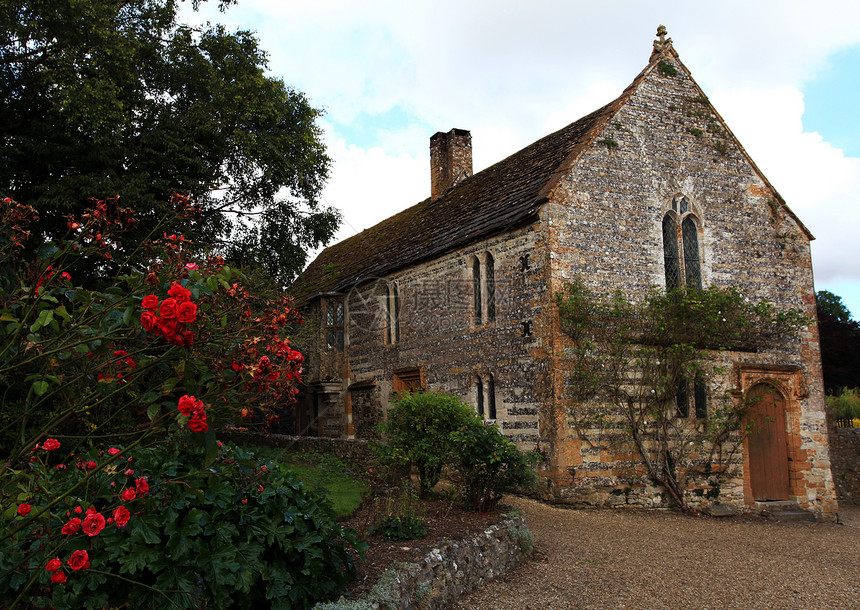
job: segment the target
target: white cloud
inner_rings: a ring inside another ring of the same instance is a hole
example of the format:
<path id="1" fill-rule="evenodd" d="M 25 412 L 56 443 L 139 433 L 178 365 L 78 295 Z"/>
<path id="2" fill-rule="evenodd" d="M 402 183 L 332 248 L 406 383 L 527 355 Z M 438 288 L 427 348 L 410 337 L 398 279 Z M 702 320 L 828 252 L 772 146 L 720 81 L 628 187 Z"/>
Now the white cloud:
<path id="1" fill-rule="evenodd" d="M 836 50 L 860 43 L 860 3 L 844 0 L 727 0 L 723 2 L 608 0 L 601 2 L 550 0 L 455 0 L 415 1 L 292 0 L 288 2 L 242 0 L 224 14 L 205 7 L 207 18 L 258 31 L 262 47 L 270 52 L 272 72 L 306 93 L 313 104 L 325 108 L 327 137 L 335 167 L 325 198 L 344 211 L 348 224 L 360 230 L 426 197 L 429 192 L 428 138 L 433 132 L 458 127 L 472 131 L 475 170 L 484 168 L 615 98 L 646 64 L 657 24 L 664 22 L 682 59 L 758 165 L 816 237 L 813 258 L 818 282 L 841 276 L 860 286 L 860 242 L 852 230 L 860 225 L 860 159 L 847 157 L 814 133 L 802 131 L 802 87 Z M 398 108 L 398 123 L 382 126 L 363 150 L 343 138 L 351 124 Z M 350 234 L 346 225 L 338 237 Z"/>

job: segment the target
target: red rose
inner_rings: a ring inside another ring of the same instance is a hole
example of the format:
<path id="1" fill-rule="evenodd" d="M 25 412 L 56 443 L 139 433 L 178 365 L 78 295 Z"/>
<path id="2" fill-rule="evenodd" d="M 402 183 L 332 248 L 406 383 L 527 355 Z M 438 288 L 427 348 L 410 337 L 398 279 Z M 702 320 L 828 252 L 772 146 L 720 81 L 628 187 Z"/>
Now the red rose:
<path id="1" fill-rule="evenodd" d="M 125 527 L 129 520 L 131 515 L 129 510 L 124 506 L 120 506 L 114 511 L 113 516 L 116 527 L 120 529 Z"/>
<path id="2" fill-rule="evenodd" d="M 83 550 L 79 550 L 73 552 L 67 562 L 68 565 L 74 570 L 84 569 L 90 567 L 90 564 L 87 551 Z"/>
<path id="3" fill-rule="evenodd" d="M 93 470 L 97 468 L 97 464 L 94 460 L 89 460 L 86 464 L 86 469 L 89 470 Z"/>
<path id="4" fill-rule="evenodd" d="M 51 581 L 56 584 L 62 583 L 66 582 L 67 578 L 63 571 L 55 571 L 51 576 Z"/>
<path id="5" fill-rule="evenodd" d="M 235 372 L 239 372 L 244 369 L 244 364 L 233 362 L 231 366 L 232 368 Z"/>
<path id="6" fill-rule="evenodd" d="M 62 526 L 61 532 L 64 534 L 69 535 L 76 533 L 79 529 L 82 523 L 80 518 L 75 517 Z"/>
<path id="7" fill-rule="evenodd" d="M 47 451 L 52 451 L 58 449 L 60 446 L 60 442 L 55 439 L 49 438 L 44 441 L 42 448 Z"/>
<path id="8" fill-rule="evenodd" d="M 141 319 L 140 319 L 142 327 L 147 331 L 151 331 L 157 326 L 159 318 L 153 313 L 149 311 L 146 311 L 141 314 Z"/>
<path id="9" fill-rule="evenodd" d="M 127 501 L 133 501 L 136 497 L 136 493 L 135 489 L 131 488 L 126 488 L 121 494 L 122 500 Z"/>
<path id="10" fill-rule="evenodd" d="M 105 526 L 105 518 L 100 513 L 96 512 L 87 515 L 82 524 L 82 529 L 84 533 L 91 537 L 98 535 Z"/>
<path id="11" fill-rule="evenodd" d="M 162 318 L 167 320 L 172 319 L 176 317 L 178 304 L 176 300 L 172 298 L 168 298 L 161 302 L 159 313 Z"/>
<path id="12" fill-rule="evenodd" d="M 194 396 L 185 395 L 178 400 L 178 410 L 184 415 L 191 416 L 195 409 L 196 408 L 202 408 L 203 405 L 202 401 L 198 401 Z"/>
<path id="13" fill-rule="evenodd" d="M 191 297 L 191 291 L 177 283 L 174 283 L 172 287 L 168 291 L 168 295 L 173 298 L 179 303 L 183 303 L 189 301 Z"/>
<path id="14" fill-rule="evenodd" d="M 191 419 L 188 423 L 188 428 L 194 432 L 206 432 L 209 427 L 205 420 L 199 419 Z"/>
<path id="15" fill-rule="evenodd" d="M 21 503 L 23 504 L 20 504 L 17 511 L 19 515 L 23 517 L 30 513 L 31 509 L 31 505 L 26 503 Z"/>
<path id="16" fill-rule="evenodd" d="M 116 455 L 121 452 L 120 451 L 119 449 L 112 447 L 107 450 L 108 454 L 112 456 Z"/>
<path id="17" fill-rule="evenodd" d="M 135 486 L 136 490 L 139 495 L 145 495 L 149 493 L 149 488 L 147 480 L 144 478 L 138 478 L 135 482 Z"/>
<path id="18" fill-rule="evenodd" d="M 62 562 L 58 557 L 53 559 L 49 560 L 45 567 L 45 569 L 52 572 L 57 570 L 62 567 Z"/>
<path id="19" fill-rule="evenodd" d="M 153 311 L 158 308 L 159 301 L 157 295 L 148 295 L 142 299 L 142 306 L 144 309 Z"/>
<path id="20" fill-rule="evenodd" d="M 185 342 L 181 333 L 176 333 L 168 334 L 166 333 L 165 335 L 168 342 L 173 345 L 180 346 L 184 346 Z"/>
<path id="21" fill-rule="evenodd" d="M 187 301 L 179 305 L 177 312 L 177 318 L 180 323 L 186 324 L 194 322 L 196 320 L 197 310 L 197 306 L 194 302 Z"/>

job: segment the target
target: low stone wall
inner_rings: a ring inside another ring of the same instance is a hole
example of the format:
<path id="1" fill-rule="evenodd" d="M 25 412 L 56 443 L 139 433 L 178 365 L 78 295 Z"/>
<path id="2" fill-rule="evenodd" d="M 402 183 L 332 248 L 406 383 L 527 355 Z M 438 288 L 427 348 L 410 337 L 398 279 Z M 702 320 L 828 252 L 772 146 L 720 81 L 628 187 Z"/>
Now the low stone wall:
<path id="1" fill-rule="evenodd" d="M 532 551 L 533 540 L 522 516 L 513 516 L 498 524 L 489 527 L 470 540 L 451 542 L 433 550 L 418 563 L 397 564 L 383 574 L 373 589 L 360 599 L 346 600 L 342 597 L 340 601 L 315 605 L 314 610 L 402 610 L 410 609 L 433 610 L 447 607 L 468 592 L 508 572 L 522 563 Z"/>
<path id="2" fill-rule="evenodd" d="M 837 494 L 838 502 L 848 504 L 860 504 L 860 428 L 836 428 L 834 433 L 830 434 L 830 446 L 831 468 Z"/>
<path id="3" fill-rule="evenodd" d="M 360 464 L 372 458 L 373 450 L 367 440 L 359 439 L 348 439 L 321 437 L 295 436 L 233 430 L 226 430 L 218 433 L 219 440 L 231 441 L 237 444 L 249 443 L 264 446 L 283 448 L 299 452 L 324 452 L 334 455 L 339 458 Z"/>

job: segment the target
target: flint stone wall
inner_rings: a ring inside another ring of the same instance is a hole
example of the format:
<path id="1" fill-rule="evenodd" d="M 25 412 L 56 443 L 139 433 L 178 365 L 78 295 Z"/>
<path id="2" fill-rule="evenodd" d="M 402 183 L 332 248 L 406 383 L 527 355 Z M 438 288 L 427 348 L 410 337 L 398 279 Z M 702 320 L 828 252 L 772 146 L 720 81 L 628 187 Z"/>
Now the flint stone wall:
<path id="1" fill-rule="evenodd" d="M 314 610 L 381 610 L 410 609 L 431 610 L 447 607 L 475 588 L 504 575 L 525 561 L 531 552 L 531 536 L 526 527 L 523 517 L 515 516 L 495 525 L 490 526 L 470 540 L 451 542 L 432 550 L 419 563 L 398 564 L 383 575 L 378 583 L 367 595 L 355 600 L 346 600 L 342 596 L 341 601 L 316 605 Z"/>
<path id="2" fill-rule="evenodd" d="M 830 435 L 832 471 L 839 502 L 847 504 L 860 504 L 860 428 L 836 428 L 835 433 Z"/>

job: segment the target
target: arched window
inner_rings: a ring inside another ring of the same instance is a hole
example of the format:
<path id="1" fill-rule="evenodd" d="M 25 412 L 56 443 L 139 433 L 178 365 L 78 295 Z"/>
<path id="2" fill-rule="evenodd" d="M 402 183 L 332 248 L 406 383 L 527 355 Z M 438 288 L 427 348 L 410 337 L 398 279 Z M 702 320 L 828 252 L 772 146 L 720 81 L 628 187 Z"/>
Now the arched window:
<path id="1" fill-rule="evenodd" d="M 392 302 L 393 322 L 391 330 L 392 342 L 395 343 L 400 340 L 400 302 L 397 284 L 396 283 L 392 285 L 391 296 Z"/>
<path id="2" fill-rule="evenodd" d="M 381 287 L 382 293 L 381 298 L 382 298 L 385 335 L 385 344 L 394 344 L 400 340 L 400 302 L 398 288 L 396 282 L 384 282 Z"/>
<path id="3" fill-rule="evenodd" d="M 698 234 L 699 228 L 697 219 L 693 213 L 692 206 L 685 195 L 676 195 L 672 201 L 672 209 L 663 216 L 662 228 L 665 283 L 668 291 L 684 285 L 691 288 L 702 290 L 702 276 L 701 257 Z"/>
<path id="4" fill-rule="evenodd" d="M 478 414 L 483 417 L 484 413 L 484 391 L 483 384 L 480 377 L 476 377 L 476 406 Z"/>
<path id="5" fill-rule="evenodd" d="M 671 290 L 677 288 L 680 283 L 680 264 L 677 237 L 677 223 L 673 215 L 667 213 L 664 217 L 662 225 L 663 234 L 664 265 L 666 284 L 666 289 Z"/>
<path id="6" fill-rule="evenodd" d="M 488 252 L 486 255 L 486 275 L 487 279 L 486 283 L 487 289 L 487 319 L 489 323 L 495 321 L 496 313 L 495 287 L 494 272 L 494 257 Z"/>
<path id="7" fill-rule="evenodd" d="M 685 280 L 687 286 L 702 290 L 702 283 L 699 253 L 698 228 L 693 216 L 687 216 L 682 223 L 682 235 L 684 258 Z"/>
<path id="8" fill-rule="evenodd" d="M 472 266 L 473 280 L 473 295 L 474 313 L 475 325 L 478 326 L 482 324 L 482 302 L 481 293 L 482 287 L 480 262 L 478 257 L 474 257 Z"/>
<path id="9" fill-rule="evenodd" d="M 491 373 L 488 378 L 488 419 L 495 420 L 497 417 L 496 408 L 495 393 L 494 378 Z"/>

